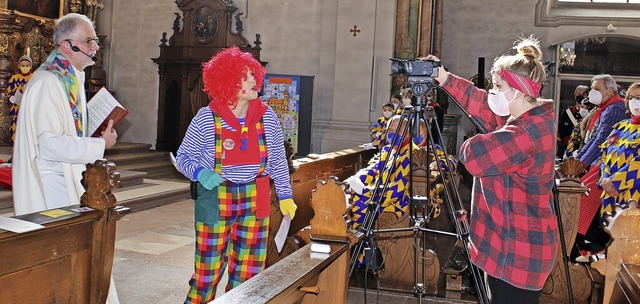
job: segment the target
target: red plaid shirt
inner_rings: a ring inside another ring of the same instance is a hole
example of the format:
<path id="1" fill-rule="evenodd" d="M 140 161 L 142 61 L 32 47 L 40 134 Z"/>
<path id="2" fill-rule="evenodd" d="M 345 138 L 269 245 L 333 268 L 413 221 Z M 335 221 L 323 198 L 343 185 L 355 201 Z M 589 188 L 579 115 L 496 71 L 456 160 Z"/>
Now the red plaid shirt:
<path id="1" fill-rule="evenodd" d="M 443 87 L 457 99 L 463 107 L 487 129 L 496 131 L 474 136 L 463 143 L 460 152 L 460 160 L 474 177 L 473 201 L 470 219 L 470 251 L 472 262 L 489 274 L 519 288 L 530 290 L 541 290 L 551 271 L 557 252 L 557 220 L 552 208 L 553 200 L 554 165 L 557 128 L 555 124 L 554 106 L 552 102 L 547 102 L 526 112 L 517 118 L 508 120 L 492 113 L 487 105 L 486 91 L 475 88 L 471 82 L 451 74 Z"/>

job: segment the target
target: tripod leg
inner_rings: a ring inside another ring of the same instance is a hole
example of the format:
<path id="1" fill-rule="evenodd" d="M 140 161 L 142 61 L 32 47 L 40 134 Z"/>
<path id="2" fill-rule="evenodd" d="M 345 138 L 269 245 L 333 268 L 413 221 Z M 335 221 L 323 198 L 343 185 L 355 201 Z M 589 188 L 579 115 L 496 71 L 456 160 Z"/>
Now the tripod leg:
<path id="1" fill-rule="evenodd" d="M 353 255 L 350 259 L 350 265 L 349 278 L 353 275 L 356 267 L 359 255 L 363 252 L 365 242 L 375 243 L 375 239 L 370 237 L 373 233 L 373 228 L 381 208 L 381 206 L 384 201 L 393 171 L 397 169 L 396 166 L 397 154 L 401 151 L 402 145 L 406 136 L 410 136 L 411 117 L 409 116 L 413 110 L 411 107 L 407 107 L 400 118 L 398 123 L 398 127 L 402 127 L 400 132 L 393 132 L 395 134 L 391 140 L 391 145 L 386 156 L 381 154 L 381 160 L 377 167 L 380 172 L 377 174 L 378 178 L 376 179 L 374 187 L 371 191 L 371 194 L 364 218 L 358 230 L 364 233 L 364 238 L 357 243 Z M 375 245 L 370 245 L 370 247 L 375 247 Z M 411 145 L 408 149 L 411 150 Z"/>
<path id="2" fill-rule="evenodd" d="M 454 172 L 449 163 L 449 155 L 443 146 L 444 162 L 448 170 L 445 172 L 440 164 L 438 157 L 436 144 L 433 138 L 432 130 L 427 127 L 429 142 L 429 146 L 434 154 L 438 170 L 443 183 L 446 203 L 455 225 L 458 238 L 462 241 L 464 246 L 463 250 L 465 253 L 472 276 L 476 287 L 478 299 L 481 304 L 489 304 L 488 296 L 481 270 L 471 262 L 471 257 L 468 250 L 469 246 L 469 224 L 466 217 L 462 217 L 458 218 L 453 203 L 454 199 L 450 193 L 455 193 L 455 199 L 461 211 L 464 211 L 456 183 L 454 177 Z M 446 177 L 449 172 L 449 180 L 454 188 L 453 191 L 450 192 Z M 436 130 L 439 138 L 442 138 L 437 121 L 436 122 Z"/>

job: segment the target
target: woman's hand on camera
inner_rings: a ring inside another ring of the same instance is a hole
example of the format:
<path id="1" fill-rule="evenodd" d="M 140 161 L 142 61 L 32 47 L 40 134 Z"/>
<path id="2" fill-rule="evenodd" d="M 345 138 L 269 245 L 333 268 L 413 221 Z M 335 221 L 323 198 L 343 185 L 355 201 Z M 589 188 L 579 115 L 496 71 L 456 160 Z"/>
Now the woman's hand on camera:
<path id="1" fill-rule="evenodd" d="M 438 76 L 434 78 L 439 84 L 443 84 L 448 78 L 448 73 L 442 65 L 441 60 L 437 57 L 433 55 L 429 54 L 428 56 L 418 58 L 418 59 L 423 60 L 428 60 L 441 63 L 440 64 L 438 68 Z"/>

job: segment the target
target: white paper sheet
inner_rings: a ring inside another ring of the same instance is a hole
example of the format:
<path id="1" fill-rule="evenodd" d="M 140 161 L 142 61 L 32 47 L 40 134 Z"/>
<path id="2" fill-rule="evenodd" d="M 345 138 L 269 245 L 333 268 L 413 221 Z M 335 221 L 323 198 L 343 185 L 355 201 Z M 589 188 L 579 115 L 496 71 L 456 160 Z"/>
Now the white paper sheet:
<path id="1" fill-rule="evenodd" d="M 2 229 L 17 233 L 21 233 L 39 229 L 44 228 L 42 225 L 22 220 L 13 218 L 5 217 L 0 216 L 0 229 Z"/>
<path id="2" fill-rule="evenodd" d="M 291 220 L 289 214 L 285 215 L 280 225 L 279 229 L 274 238 L 276 245 L 278 253 L 280 253 L 287 238 Z"/>
<path id="3" fill-rule="evenodd" d="M 174 168 L 178 169 L 177 168 L 177 162 L 175 156 L 174 157 L 173 152 L 170 152 L 170 158 L 172 165 L 173 163 Z"/>

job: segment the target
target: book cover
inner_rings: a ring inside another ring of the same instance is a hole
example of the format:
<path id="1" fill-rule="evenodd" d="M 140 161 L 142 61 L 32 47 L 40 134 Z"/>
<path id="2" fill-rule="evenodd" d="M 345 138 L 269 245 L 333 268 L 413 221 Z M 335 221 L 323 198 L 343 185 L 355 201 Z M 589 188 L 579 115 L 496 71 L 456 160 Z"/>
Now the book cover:
<path id="1" fill-rule="evenodd" d="M 128 113 L 128 110 L 118 102 L 112 94 L 103 86 L 91 99 L 87 104 L 88 120 L 88 124 L 87 129 L 89 134 L 93 137 L 100 137 L 102 132 L 107 126 L 110 119 L 113 119 L 113 127 L 116 127 Z"/>

